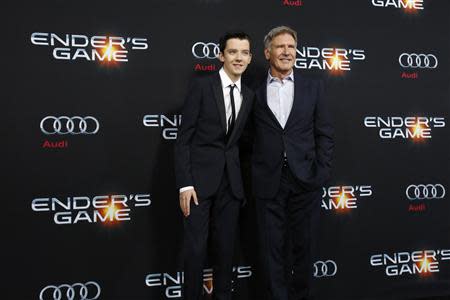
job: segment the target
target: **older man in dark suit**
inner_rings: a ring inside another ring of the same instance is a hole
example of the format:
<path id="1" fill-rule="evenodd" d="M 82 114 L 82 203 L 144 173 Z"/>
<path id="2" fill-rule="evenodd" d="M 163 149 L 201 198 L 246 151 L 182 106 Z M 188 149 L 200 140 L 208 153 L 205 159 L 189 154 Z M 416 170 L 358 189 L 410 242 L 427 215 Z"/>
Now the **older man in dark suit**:
<path id="1" fill-rule="evenodd" d="M 253 114 L 251 121 L 254 131 L 252 161 L 252 183 L 259 213 L 259 224 L 267 283 L 272 300 L 291 300 L 310 299 L 310 279 L 312 275 L 312 266 L 310 250 L 311 241 L 314 237 L 312 230 L 312 215 L 320 208 L 321 188 L 330 176 L 331 162 L 333 146 L 333 128 L 324 95 L 324 85 L 322 81 L 306 78 L 293 69 L 296 57 L 297 35 L 295 31 L 284 25 L 271 30 L 265 37 L 265 56 L 271 66 L 266 78 L 256 92 Z"/>

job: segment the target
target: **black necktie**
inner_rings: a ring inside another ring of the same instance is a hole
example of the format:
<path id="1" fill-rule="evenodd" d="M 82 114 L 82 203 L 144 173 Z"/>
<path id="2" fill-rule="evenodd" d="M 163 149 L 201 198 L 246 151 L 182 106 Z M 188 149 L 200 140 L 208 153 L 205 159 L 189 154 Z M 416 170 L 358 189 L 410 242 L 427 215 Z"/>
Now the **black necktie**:
<path id="1" fill-rule="evenodd" d="M 228 120 L 228 124 L 227 139 L 230 137 L 234 127 L 236 117 L 235 108 L 234 96 L 233 93 L 235 86 L 233 83 L 231 86 L 230 84 L 230 99 L 232 111 L 232 113 L 229 119 Z"/>

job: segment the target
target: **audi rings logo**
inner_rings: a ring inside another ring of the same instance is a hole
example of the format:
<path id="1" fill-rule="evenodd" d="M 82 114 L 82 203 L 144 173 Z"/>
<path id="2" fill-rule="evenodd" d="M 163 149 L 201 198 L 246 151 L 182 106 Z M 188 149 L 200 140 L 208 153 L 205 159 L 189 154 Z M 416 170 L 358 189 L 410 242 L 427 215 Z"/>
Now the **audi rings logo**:
<path id="1" fill-rule="evenodd" d="M 67 116 L 62 116 L 58 117 L 52 116 L 47 116 L 40 122 L 40 126 L 41 130 L 44 134 L 50 135 L 55 134 L 96 134 L 98 131 L 100 126 L 98 120 L 91 116 L 82 117 L 78 116 L 69 117 Z"/>
<path id="2" fill-rule="evenodd" d="M 327 260 L 325 261 L 316 261 L 313 266 L 314 271 L 313 272 L 314 277 L 316 278 L 327 277 L 331 277 L 336 275 L 337 271 L 337 264 L 332 260 Z"/>
<path id="3" fill-rule="evenodd" d="M 445 197 L 446 191 L 443 185 L 441 184 L 421 184 L 417 185 L 409 185 L 406 190 L 406 195 L 409 200 L 415 200 L 436 199 L 441 199 Z"/>
<path id="4" fill-rule="evenodd" d="M 432 69 L 435 69 L 438 65 L 438 60 L 436 56 L 432 54 L 431 54 L 402 53 L 399 57 L 399 63 L 402 67 L 407 68 Z"/>
<path id="5" fill-rule="evenodd" d="M 220 51 L 219 46 L 218 44 L 210 42 L 206 43 L 204 42 L 196 42 L 192 47 L 192 52 L 193 56 L 199 59 L 205 59 L 203 58 L 210 59 L 216 59 L 218 56 Z"/>
<path id="6" fill-rule="evenodd" d="M 42 289 L 39 295 L 39 300 L 94 300 L 99 298 L 101 291 L 99 284 L 93 281 L 90 281 L 83 284 L 81 283 L 75 283 L 71 285 L 67 284 L 55 285 L 49 285 Z"/>

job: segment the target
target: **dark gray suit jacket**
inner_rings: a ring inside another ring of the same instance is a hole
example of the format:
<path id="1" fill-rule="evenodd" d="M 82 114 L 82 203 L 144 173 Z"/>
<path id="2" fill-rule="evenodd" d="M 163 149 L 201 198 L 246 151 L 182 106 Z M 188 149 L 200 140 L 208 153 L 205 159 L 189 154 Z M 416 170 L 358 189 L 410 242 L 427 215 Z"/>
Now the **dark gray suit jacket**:
<path id="1" fill-rule="evenodd" d="M 190 87 L 183 107 L 181 123 L 176 141 L 174 154 L 176 182 L 177 188 L 193 185 L 199 198 L 207 198 L 216 192 L 223 176 L 228 176 L 232 192 L 238 199 L 244 199 L 242 179 L 240 164 L 238 143 L 252 106 L 254 93 L 242 83 L 241 88 L 243 99 L 239 113 L 236 118 L 235 125 L 230 137 L 226 141 L 226 117 L 223 93 L 219 74 L 216 72 L 210 76 L 195 79 Z"/>
<path id="2" fill-rule="evenodd" d="M 298 72 L 294 72 L 294 102 L 284 130 L 267 104 L 267 88 L 266 81 L 257 89 L 252 116 L 250 121 L 253 128 L 252 173 L 252 183 L 255 196 L 263 198 L 272 198 L 277 192 L 280 182 L 284 153 L 286 153 L 289 167 L 301 186 L 310 190 L 319 188 L 329 179 L 330 175 L 332 154 L 334 145 L 333 138 L 334 129 L 332 124 L 328 106 L 325 102 L 323 81 L 304 77 Z"/>

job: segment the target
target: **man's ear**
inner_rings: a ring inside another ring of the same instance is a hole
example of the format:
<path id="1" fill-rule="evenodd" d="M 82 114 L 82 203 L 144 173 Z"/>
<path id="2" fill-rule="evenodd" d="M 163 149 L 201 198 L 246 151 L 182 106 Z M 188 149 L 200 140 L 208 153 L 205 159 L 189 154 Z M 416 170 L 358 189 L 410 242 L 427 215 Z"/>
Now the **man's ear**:
<path id="1" fill-rule="evenodd" d="M 225 59 L 223 53 L 221 52 L 220 51 L 218 57 L 221 62 L 223 63 Z"/>
<path id="2" fill-rule="evenodd" d="M 270 49 L 266 48 L 265 47 L 264 52 L 266 60 L 269 60 L 270 58 Z"/>

